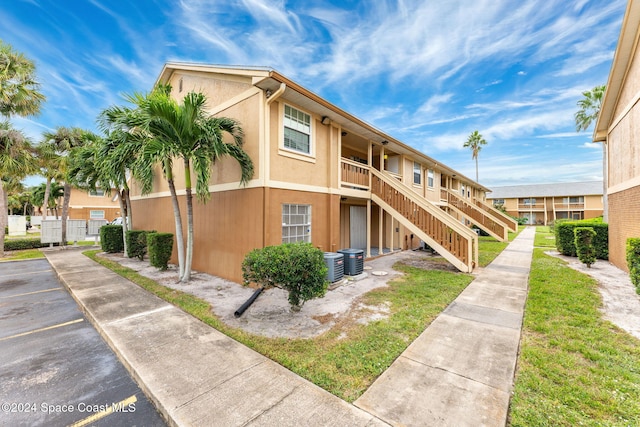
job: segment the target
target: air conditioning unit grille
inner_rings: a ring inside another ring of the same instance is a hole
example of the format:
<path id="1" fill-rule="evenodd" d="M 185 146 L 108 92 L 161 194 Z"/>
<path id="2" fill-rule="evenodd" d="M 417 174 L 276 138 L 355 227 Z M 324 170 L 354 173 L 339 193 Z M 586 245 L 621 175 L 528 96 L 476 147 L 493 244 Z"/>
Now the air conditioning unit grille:
<path id="1" fill-rule="evenodd" d="M 326 264 L 328 269 L 327 274 L 327 279 L 332 283 L 336 282 L 342 279 L 344 274 L 344 255 L 339 253 L 325 252 L 324 255 L 324 260 Z"/>
<path id="2" fill-rule="evenodd" d="M 363 273 L 364 267 L 364 251 L 360 249 L 344 249 L 337 252 L 343 254 L 345 260 L 344 275 L 355 276 Z"/>

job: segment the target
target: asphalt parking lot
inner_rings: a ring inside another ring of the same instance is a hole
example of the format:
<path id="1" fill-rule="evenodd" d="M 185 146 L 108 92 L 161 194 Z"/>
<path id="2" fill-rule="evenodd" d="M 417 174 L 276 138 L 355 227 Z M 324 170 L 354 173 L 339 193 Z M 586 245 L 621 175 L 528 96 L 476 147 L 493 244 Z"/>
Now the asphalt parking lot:
<path id="1" fill-rule="evenodd" d="M 167 425 L 108 346 L 79 309 L 76 303 L 58 280 L 46 259 L 0 263 L 0 426 L 159 426 Z"/>

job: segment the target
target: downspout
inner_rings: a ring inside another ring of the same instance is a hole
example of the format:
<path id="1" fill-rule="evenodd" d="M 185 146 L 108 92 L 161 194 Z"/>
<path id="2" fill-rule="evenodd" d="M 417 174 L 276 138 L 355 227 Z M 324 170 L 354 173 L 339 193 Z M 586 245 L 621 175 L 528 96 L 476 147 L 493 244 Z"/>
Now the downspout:
<path id="1" fill-rule="evenodd" d="M 270 110 L 270 104 L 281 96 L 286 91 L 286 84 L 281 82 L 279 88 L 273 93 L 266 92 L 265 125 L 264 135 L 265 141 L 265 146 L 264 163 L 262 167 L 264 171 L 263 210 L 263 247 L 268 245 L 268 235 L 270 199 L 269 189 L 270 175 L 270 158 L 271 150 L 270 129 L 271 125 Z"/>

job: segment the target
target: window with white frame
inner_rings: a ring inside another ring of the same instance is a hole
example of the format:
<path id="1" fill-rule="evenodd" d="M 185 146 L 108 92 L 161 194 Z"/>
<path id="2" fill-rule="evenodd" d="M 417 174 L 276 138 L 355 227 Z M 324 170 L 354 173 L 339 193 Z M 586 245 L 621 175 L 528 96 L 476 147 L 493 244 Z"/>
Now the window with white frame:
<path id="1" fill-rule="evenodd" d="M 89 190 L 89 196 L 96 197 L 102 197 L 105 195 L 105 191 L 102 189 L 98 189 L 94 190 Z"/>
<path id="2" fill-rule="evenodd" d="M 284 106 L 284 147 L 307 154 L 311 154 L 311 116 L 308 114 L 287 105 Z"/>
<path id="3" fill-rule="evenodd" d="M 417 185 L 421 185 L 421 176 L 422 176 L 420 163 L 416 162 L 414 162 L 413 167 L 413 183 Z"/>
<path id="4" fill-rule="evenodd" d="M 282 243 L 301 242 L 311 242 L 311 205 L 295 204 L 282 204 Z"/>
<path id="5" fill-rule="evenodd" d="M 105 211 L 103 210 L 90 210 L 90 219 L 104 219 L 105 217 Z"/>
<path id="6" fill-rule="evenodd" d="M 432 188 L 434 187 L 435 175 L 434 170 L 430 169 L 428 169 L 427 172 L 427 181 L 428 187 Z"/>

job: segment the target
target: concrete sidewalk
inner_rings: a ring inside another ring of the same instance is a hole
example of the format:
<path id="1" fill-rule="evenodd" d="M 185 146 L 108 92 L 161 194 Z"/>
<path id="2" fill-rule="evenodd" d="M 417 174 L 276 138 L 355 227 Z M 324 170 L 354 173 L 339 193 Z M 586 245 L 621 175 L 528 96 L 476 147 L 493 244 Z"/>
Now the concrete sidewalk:
<path id="1" fill-rule="evenodd" d="M 354 404 L 392 425 L 413 426 L 505 426 L 519 345 L 522 322 L 528 287 L 528 279 L 532 257 L 535 228 L 529 227 L 522 231 L 519 235 L 459 296 L 402 354 Z"/>
<path id="2" fill-rule="evenodd" d="M 186 426 L 379 426 L 387 425 L 369 414 L 347 403 L 196 319 L 82 255 L 78 249 L 45 251 L 47 258 L 66 287 L 148 396 L 171 425 Z"/>
<path id="3" fill-rule="evenodd" d="M 353 406 L 345 402 L 205 324 L 89 259 L 75 249 L 45 251 L 47 258 L 66 287 L 148 396 L 171 424 L 182 426 L 373 426 L 396 425 L 419 426 L 505 426 L 519 342 L 535 229 L 527 228 L 460 295 L 391 366 Z"/>

